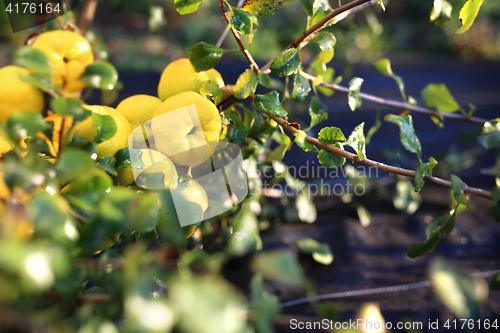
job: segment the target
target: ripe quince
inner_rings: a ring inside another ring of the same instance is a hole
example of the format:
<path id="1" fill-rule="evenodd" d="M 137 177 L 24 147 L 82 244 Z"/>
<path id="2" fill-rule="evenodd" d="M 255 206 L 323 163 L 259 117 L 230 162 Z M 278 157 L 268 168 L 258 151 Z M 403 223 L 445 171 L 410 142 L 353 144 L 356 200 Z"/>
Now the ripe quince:
<path id="1" fill-rule="evenodd" d="M 143 124 L 152 119 L 154 110 L 163 102 L 156 97 L 147 95 L 135 95 L 125 99 L 117 106 L 116 110 L 120 112 L 129 122 L 132 131 L 139 126 Z"/>
<path id="2" fill-rule="evenodd" d="M 0 122 L 7 122 L 13 112 L 36 112 L 40 113 L 43 111 L 44 103 L 44 99 L 42 91 L 26 83 L 19 78 L 19 74 L 29 75 L 29 70 L 15 66 L 7 66 L 0 69 Z"/>

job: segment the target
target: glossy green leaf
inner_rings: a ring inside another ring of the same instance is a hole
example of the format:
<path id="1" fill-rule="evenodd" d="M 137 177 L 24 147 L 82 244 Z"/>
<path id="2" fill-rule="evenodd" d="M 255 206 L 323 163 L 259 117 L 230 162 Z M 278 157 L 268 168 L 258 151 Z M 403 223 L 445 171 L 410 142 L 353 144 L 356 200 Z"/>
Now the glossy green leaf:
<path id="1" fill-rule="evenodd" d="M 87 118 L 91 115 L 91 111 L 87 110 L 82 107 L 83 102 L 77 98 L 72 99 L 68 99 L 60 97 L 56 97 L 51 100 L 51 109 L 52 111 L 64 116 L 69 116 L 73 117 L 73 122 L 76 123 L 81 121 Z"/>
<path id="2" fill-rule="evenodd" d="M 475 135 L 476 139 L 484 148 L 488 149 L 492 149 L 497 148 L 500 144 L 500 118 L 497 118 L 484 123 L 482 127 L 476 131 Z"/>
<path id="3" fill-rule="evenodd" d="M 217 83 L 212 81 L 203 82 L 200 88 L 200 94 L 204 97 L 210 97 L 209 99 L 216 105 L 222 100 L 223 94 L 221 89 Z"/>
<path id="4" fill-rule="evenodd" d="M 269 17 L 275 14 L 278 8 L 278 5 L 284 0 L 245 0 L 244 4 L 242 9 L 254 15 L 261 17 Z"/>
<path id="5" fill-rule="evenodd" d="M 295 208 L 297 209 L 298 215 L 300 220 L 307 223 L 314 223 L 317 218 L 317 212 L 316 207 L 312 201 L 312 196 L 302 191 L 297 197 L 295 201 Z"/>
<path id="6" fill-rule="evenodd" d="M 117 128 L 116 124 L 114 120 L 111 116 L 107 115 L 101 115 L 96 113 L 92 113 L 93 128 L 94 136 L 94 141 L 98 144 L 110 139 L 116 134 Z"/>
<path id="7" fill-rule="evenodd" d="M 422 199 L 419 193 L 414 191 L 413 185 L 409 180 L 405 179 L 398 179 L 395 192 L 393 197 L 393 201 L 394 207 L 405 214 L 412 215 L 419 207 Z"/>
<path id="8" fill-rule="evenodd" d="M 327 106 L 321 102 L 318 95 L 314 94 L 316 95 L 312 96 L 308 107 L 308 112 L 311 118 L 311 122 L 309 128 L 309 129 L 322 122 L 328 119 L 328 111 L 329 111 Z"/>
<path id="9" fill-rule="evenodd" d="M 149 21 L 148 19 L 149 32 L 152 34 L 157 34 L 161 32 L 163 27 L 167 24 L 164 11 L 164 7 L 152 5 L 149 9 Z"/>
<path id="10" fill-rule="evenodd" d="M 362 103 L 362 99 L 359 97 L 359 93 L 364 79 L 358 77 L 354 77 L 356 78 L 351 79 L 349 83 L 348 103 L 351 110 L 354 111 L 360 107 L 361 107 Z"/>
<path id="11" fill-rule="evenodd" d="M 197 72 L 204 71 L 208 70 L 215 67 L 219 61 L 222 56 L 227 50 L 222 49 L 211 45 L 204 42 L 200 42 L 192 47 L 188 53 L 188 57 L 193 67 Z"/>
<path id="12" fill-rule="evenodd" d="M 454 228 L 455 224 L 455 218 L 456 212 L 454 209 L 453 211 L 435 220 L 428 225 L 426 229 L 426 233 L 427 237 L 425 241 L 421 243 L 416 243 L 410 246 L 408 252 L 408 256 L 411 258 L 415 258 L 427 254 L 432 253 L 437 245 L 448 235 L 451 233 Z"/>
<path id="13" fill-rule="evenodd" d="M 236 31 L 245 36 L 250 36 L 253 32 L 253 22 L 251 16 L 245 11 L 241 9 L 229 5 L 229 18 L 230 24 Z"/>
<path id="14" fill-rule="evenodd" d="M 400 137 L 402 145 L 409 151 L 417 154 L 419 161 L 422 162 L 422 150 L 420 142 L 416 134 L 414 129 L 411 115 L 398 116 L 391 114 L 385 116 L 384 120 L 396 124 L 400 129 Z"/>
<path id="15" fill-rule="evenodd" d="M 440 112 L 454 112 L 460 109 L 460 107 L 453 97 L 448 89 L 445 84 L 429 84 L 422 90 L 421 94 L 424 101 L 428 107 L 438 110 Z"/>
<path id="16" fill-rule="evenodd" d="M 366 157 L 366 143 L 364 133 L 364 122 L 354 128 L 349 137 L 343 144 L 352 147 L 356 152 L 359 160 L 364 160 Z"/>
<path id="17" fill-rule="evenodd" d="M 118 74 L 114 66 L 109 63 L 105 61 L 99 61 L 91 64 L 87 66 L 83 74 L 81 75 L 80 80 L 84 82 L 88 87 L 93 88 L 105 90 L 110 90 L 114 88 L 117 84 L 118 80 Z"/>
<path id="18" fill-rule="evenodd" d="M 457 202 L 468 207 L 470 205 L 469 196 L 464 193 L 464 189 L 463 189 L 465 185 L 461 179 L 457 176 L 455 175 L 451 175 L 451 179 L 452 183 L 451 189 L 454 197 Z"/>
<path id="19" fill-rule="evenodd" d="M 313 239 L 309 238 L 299 238 L 295 243 L 298 247 L 301 252 L 306 253 L 311 253 L 314 260 L 324 265 L 328 265 L 332 263 L 334 258 L 329 245 L 326 243 L 320 243 Z"/>
<path id="20" fill-rule="evenodd" d="M 336 43 L 336 38 L 332 33 L 324 31 L 322 31 L 318 33 L 308 41 L 316 44 L 322 49 L 320 50 L 326 50 L 333 53 L 334 51 L 334 47 Z"/>
<path id="21" fill-rule="evenodd" d="M 301 61 L 298 50 L 295 47 L 284 52 L 273 61 L 270 68 L 271 72 L 275 75 L 280 77 L 289 76 L 293 74 L 298 71 L 301 65 Z"/>
<path id="22" fill-rule="evenodd" d="M 430 15 L 430 19 L 435 25 L 439 26 L 447 22 L 451 19 L 452 10 L 453 8 L 451 4 L 448 1 L 444 0 L 434 0 L 434 3 L 433 8 Z"/>
<path id="23" fill-rule="evenodd" d="M 291 97 L 294 101 L 299 102 L 301 102 L 305 100 L 311 90 L 311 86 L 308 79 L 303 76 L 299 71 L 294 77 L 294 83 Z"/>
<path id="24" fill-rule="evenodd" d="M 227 134 L 227 136 L 231 142 L 236 143 L 234 144 L 240 145 L 246 141 L 248 134 L 249 130 L 241 120 L 236 114 L 229 113 L 225 113 L 226 118 L 227 118 L 233 122 L 233 125 L 229 127 Z"/>
<path id="25" fill-rule="evenodd" d="M 294 141 L 303 151 L 308 152 L 318 152 L 318 148 L 316 146 L 309 143 L 305 141 L 306 136 L 305 132 L 301 130 L 297 130 L 294 134 L 295 138 Z"/>
<path id="26" fill-rule="evenodd" d="M 321 164 L 329 168 L 336 168 L 340 167 L 344 165 L 347 159 L 343 157 L 325 150 L 321 150 L 318 154 L 318 159 L 320 163 Z M 343 147 L 341 143 L 337 143 L 334 145 L 338 148 L 343 149 Z"/>
<path id="27" fill-rule="evenodd" d="M 265 113 L 271 112 L 274 116 L 279 117 L 286 117 L 288 113 L 283 107 L 279 100 L 279 96 L 278 92 L 274 90 L 274 91 L 268 93 L 264 95 L 256 95 L 253 102 L 254 107 L 260 112 Z"/>
<path id="28" fill-rule="evenodd" d="M 258 83 L 263 86 L 267 88 L 270 88 L 271 84 L 271 80 L 269 76 L 266 74 L 262 72 L 259 72 L 258 77 Z"/>
<path id="29" fill-rule="evenodd" d="M 232 93 L 236 98 L 241 99 L 245 99 L 249 96 L 255 92 L 258 82 L 258 77 L 256 73 L 252 69 L 248 69 L 239 76 L 236 84 L 233 89 Z"/>
<path id="30" fill-rule="evenodd" d="M 333 144 L 335 144 L 340 141 L 346 141 L 346 139 L 340 128 L 336 127 L 325 127 L 320 130 L 318 137 L 319 142 L 324 145 Z"/>
<path id="31" fill-rule="evenodd" d="M 9 118 L 6 129 L 8 134 L 12 139 L 17 141 L 21 140 L 34 136 L 39 132 L 43 131 L 51 127 L 50 125 L 44 121 L 43 117 L 40 113 L 34 112 L 14 112 Z"/>
<path id="32" fill-rule="evenodd" d="M 312 17 L 308 17 L 308 22 L 307 27 L 309 27 L 319 21 L 332 11 L 332 8 L 329 3 L 328 0 L 313 0 L 312 3 L 312 14 L 311 12 Z"/>
<path id="33" fill-rule="evenodd" d="M 69 181 L 87 172 L 94 166 L 94 162 L 88 154 L 83 151 L 77 149 L 71 148 L 67 148 L 62 150 L 61 154 L 57 162 L 56 167 L 58 171 L 58 177 L 63 181 Z"/>
<path id="34" fill-rule="evenodd" d="M 132 150 L 127 147 L 120 149 L 115 155 L 116 162 L 115 165 L 116 168 L 131 168 L 132 166 L 130 152 L 133 151 L 137 151 L 136 149 L 132 149 Z"/>
<path id="35" fill-rule="evenodd" d="M 259 252 L 254 255 L 251 265 L 251 267 L 254 272 L 262 274 L 264 278 L 280 283 L 294 287 L 301 287 L 304 280 L 303 272 L 301 267 L 298 262 L 296 255 L 292 252 L 283 250 L 278 250 L 274 251 Z"/>
<path id="36" fill-rule="evenodd" d="M 98 166 L 108 173 L 114 176 L 118 175 L 117 174 L 115 169 L 116 157 L 107 156 L 99 159 L 98 158 L 96 162 Z"/>
<path id="37" fill-rule="evenodd" d="M 433 168 L 439 163 L 432 157 L 430 157 L 428 163 L 421 163 L 421 165 L 417 168 L 414 180 L 415 190 L 419 191 L 423 188 L 424 184 L 424 179 L 425 175 L 427 175 L 432 176 L 432 172 Z"/>
<path id="38" fill-rule="evenodd" d="M 381 72 L 383 74 L 388 77 L 391 77 L 396 83 L 404 100 L 406 100 L 405 86 L 403 81 L 401 77 L 397 75 L 396 76 L 392 70 L 390 60 L 386 58 L 385 58 L 378 60 L 375 64 L 375 68 Z"/>
<path id="39" fill-rule="evenodd" d="M 463 6 L 459 14 L 459 19 L 463 26 L 455 32 L 458 34 L 461 34 L 467 31 L 472 25 L 475 19 L 484 0 L 468 0 Z"/>
<path id="40" fill-rule="evenodd" d="M 41 51 L 37 49 L 30 47 L 21 47 L 14 52 L 13 57 L 13 63 L 18 66 L 23 67 L 35 72 L 49 72 L 52 67 L 50 62 L 46 55 Z"/>
<path id="41" fill-rule="evenodd" d="M 182 15 L 190 14 L 198 10 L 199 8 L 206 0 L 176 0 L 174 2 L 175 4 L 175 8 L 178 13 Z"/>
<path id="42" fill-rule="evenodd" d="M 232 222 L 233 228 L 233 235 L 228 245 L 228 251 L 233 255 L 240 256 L 258 250 L 262 249 L 262 241 L 259 234 L 258 221 L 254 213 L 249 208 L 243 207 L 234 217 Z"/>

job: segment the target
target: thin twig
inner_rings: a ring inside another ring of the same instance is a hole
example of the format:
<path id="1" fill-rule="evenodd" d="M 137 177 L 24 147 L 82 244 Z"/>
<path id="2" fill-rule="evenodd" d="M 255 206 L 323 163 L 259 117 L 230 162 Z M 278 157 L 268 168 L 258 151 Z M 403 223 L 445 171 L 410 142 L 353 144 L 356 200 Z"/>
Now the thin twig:
<path id="1" fill-rule="evenodd" d="M 360 92 L 359 97 L 364 100 L 382 106 L 396 108 L 430 116 L 434 116 L 439 117 L 438 111 L 423 107 L 411 105 L 403 102 L 381 98 L 376 96 Z M 482 125 L 488 120 L 476 117 L 470 117 L 456 113 L 440 113 L 443 118 L 465 121 Z M 332 83 L 328 83 L 323 81 L 320 85 L 344 94 L 349 94 L 349 88 Z M 313 82 L 317 78 L 302 71 L 300 73 L 310 81 Z"/>
<path id="2" fill-rule="evenodd" d="M 379 162 L 368 159 L 360 160 L 357 155 L 331 145 L 323 145 L 316 139 L 306 135 L 305 140 L 309 143 L 335 154 L 343 157 L 357 163 L 367 166 L 389 173 L 391 175 L 396 174 L 412 178 L 415 178 L 415 171 L 392 166 Z M 473 195 L 489 199 L 492 199 L 492 193 L 482 189 L 464 186 L 464 192 Z M 266 113 L 267 116 L 275 121 L 283 128 L 290 133 L 293 134 L 298 130 L 293 127 L 285 120 L 275 116 L 270 113 Z M 437 177 L 426 175 L 424 178 L 425 181 L 445 188 L 451 188 L 452 183 Z"/>
<path id="3" fill-rule="evenodd" d="M 234 28 L 231 27 L 230 29 L 235 38 L 235 39 L 239 46 L 241 51 L 245 56 L 247 60 L 253 68 L 253 70 L 257 72 L 259 71 L 259 67 L 253 58 L 250 53 L 245 47 L 242 42 L 237 32 Z M 230 25 L 230 22 L 225 9 L 224 4 L 224 0 L 220 0 L 220 8 L 225 19 L 226 19 L 228 26 Z"/>
<path id="4" fill-rule="evenodd" d="M 94 18 L 98 1 L 99 0 L 86 0 L 84 3 L 79 22 L 79 28 L 81 32 L 82 35 L 86 35 L 85 34 L 88 30 Z"/>

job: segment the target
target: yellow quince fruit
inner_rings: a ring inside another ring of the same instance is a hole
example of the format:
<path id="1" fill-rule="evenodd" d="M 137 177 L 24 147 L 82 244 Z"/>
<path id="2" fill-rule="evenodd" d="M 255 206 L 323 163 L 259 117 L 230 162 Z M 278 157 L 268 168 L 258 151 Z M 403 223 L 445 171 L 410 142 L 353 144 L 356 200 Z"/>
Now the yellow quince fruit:
<path id="1" fill-rule="evenodd" d="M 97 154 L 100 159 L 106 156 L 114 156 L 117 151 L 127 146 L 128 142 L 128 137 L 131 131 L 130 129 L 130 125 L 124 116 L 113 108 L 105 106 L 92 105 L 94 106 L 84 105 L 84 108 L 94 113 L 102 115 L 108 115 L 112 117 L 116 124 L 117 129 L 115 135 L 106 141 L 97 144 Z M 77 133 L 91 141 L 94 139 L 93 124 L 93 120 L 91 116 L 72 128 L 71 134 Z"/>
<path id="2" fill-rule="evenodd" d="M 209 71 L 196 72 L 187 58 L 182 58 L 170 63 L 164 70 L 161 76 L 158 88 L 158 96 L 163 102 L 170 97 L 182 92 L 191 91 L 200 93 L 200 88 L 203 83 L 208 81 L 212 81 L 219 85 L 220 89 L 225 85 L 221 75 L 217 70 L 213 69 L 207 70 Z"/>
<path id="3" fill-rule="evenodd" d="M 213 150 L 219 141 L 222 127 L 222 119 L 215 105 L 207 99 L 197 93 L 189 91 L 178 94 L 169 98 L 154 110 L 151 128 L 157 150 L 166 155 L 175 163 L 180 165 L 193 166 L 199 165 L 210 157 Z"/>
<path id="4" fill-rule="evenodd" d="M 7 66 L 0 69 L 0 122 L 7 122 L 13 112 L 36 112 L 40 113 L 43 111 L 44 103 L 44 99 L 42 91 L 21 80 L 19 74 L 29 75 L 29 70 L 15 66 Z"/>
<path id="5" fill-rule="evenodd" d="M 153 113 L 156 108 L 163 102 L 156 97 L 147 95 L 135 95 L 125 99 L 117 106 L 116 110 L 120 112 L 129 122 L 132 131 L 139 126 L 143 124 L 152 119 Z"/>
<path id="6" fill-rule="evenodd" d="M 46 55 L 52 65 L 52 69 L 51 73 L 55 84 L 61 85 L 66 92 L 75 92 L 84 88 L 85 84 L 79 80 L 80 76 L 84 73 L 86 67 L 93 62 L 94 58 L 90 44 L 83 36 L 75 32 L 67 30 L 55 30 L 43 33 L 37 37 L 32 46 L 32 47 L 41 51 Z"/>
<path id="7" fill-rule="evenodd" d="M 207 193 L 199 183 L 193 179 L 185 179 L 180 182 L 175 190 L 176 192 L 181 194 L 187 201 L 192 202 L 199 204 L 204 212 L 208 209 L 208 200 Z"/>

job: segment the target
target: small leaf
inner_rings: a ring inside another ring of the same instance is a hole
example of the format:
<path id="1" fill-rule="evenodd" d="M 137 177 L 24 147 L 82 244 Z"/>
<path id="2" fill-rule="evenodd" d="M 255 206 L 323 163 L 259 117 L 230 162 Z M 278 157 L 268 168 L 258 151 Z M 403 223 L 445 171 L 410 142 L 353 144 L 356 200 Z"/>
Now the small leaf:
<path id="1" fill-rule="evenodd" d="M 330 152 L 325 150 L 321 150 L 318 154 L 318 159 L 320 163 L 321 164 L 329 168 L 337 168 L 342 166 L 345 164 L 346 160 L 345 158 L 339 155 Z M 337 143 L 334 145 L 338 148 L 343 149 L 343 147 L 341 143 Z"/>
<path id="2" fill-rule="evenodd" d="M 109 63 L 105 61 L 99 61 L 91 64 L 86 67 L 85 71 L 80 78 L 87 86 L 91 88 L 95 88 L 105 90 L 110 90 L 114 88 L 117 84 L 118 80 L 118 74 L 114 66 Z"/>
<path id="3" fill-rule="evenodd" d="M 433 8 L 430 15 L 430 20 L 437 26 L 443 25 L 444 23 L 448 22 L 451 18 L 452 11 L 453 7 L 452 6 L 448 1 L 444 0 L 434 0 L 434 3 Z"/>
<path id="4" fill-rule="evenodd" d="M 324 31 L 322 31 L 318 33 L 313 37 L 309 39 L 309 42 L 312 42 L 318 44 L 322 51 L 326 50 L 333 53 L 334 51 L 334 47 L 336 43 L 336 38 L 332 33 Z"/>
<path id="5" fill-rule="evenodd" d="M 279 117 L 286 117 L 288 112 L 284 109 L 279 100 L 279 94 L 275 90 L 264 95 L 256 95 L 253 102 L 254 107 L 260 112 L 265 113 L 271 112 L 274 116 Z"/>
<path id="6" fill-rule="evenodd" d="M 39 132 L 43 131 L 50 128 L 49 123 L 45 122 L 42 115 L 36 112 L 14 112 L 9 118 L 7 124 L 7 132 L 12 139 L 18 141 L 23 140 L 28 137 L 33 137 Z"/>
<path id="7" fill-rule="evenodd" d="M 270 88 L 271 82 L 271 81 L 270 77 L 266 74 L 262 72 L 259 72 L 258 77 L 258 83 L 267 88 Z"/>
<path id="8" fill-rule="evenodd" d="M 362 84 L 364 80 L 362 78 L 356 77 L 352 79 L 351 79 L 349 83 L 348 103 L 351 110 L 354 111 L 359 108 L 362 104 L 362 100 L 359 96 L 359 94 Z"/>
<path id="9" fill-rule="evenodd" d="M 82 107 L 82 101 L 77 98 L 72 99 L 68 99 L 60 97 L 56 97 L 51 100 L 51 110 L 55 112 L 64 116 L 69 116 L 73 117 L 74 123 L 82 121 L 87 118 L 91 115 L 91 111 L 87 110 Z"/>
<path id="10" fill-rule="evenodd" d="M 453 97 L 448 89 L 445 84 L 429 84 L 422 90 L 421 94 L 424 101 L 428 107 L 433 108 L 441 112 L 454 112 L 460 109 L 460 107 Z"/>
<path id="11" fill-rule="evenodd" d="M 476 131 L 475 135 L 476 139 L 484 148 L 488 149 L 492 149 L 497 148 L 500 144 L 500 118 L 497 118 L 484 123 L 482 127 Z"/>
<path id="12" fill-rule="evenodd" d="M 311 87 L 309 81 L 304 75 L 299 72 L 295 75 L 294 80 L 294 84 L 292 93 L 291 97 L 294 101 L 299 102 L 303 102 L 311 90 Z"/>
<path id="13" fill-rule="evenodd" d="M 390 60 L 386 58 L 385 58 L 378 60 L 375 64 L 375 68 L 381 72 L 383 74 L 388 77 L 391 77 L 396 83 L 404 100 L 406 100 L 405 86 L 403 81 L 401 77 L 397 75 L 396 76 L 392 70 Z"/>
<path id="14" fill-rule="evenodd" d="M 398 116 L 391 114 L 385 116 L 384 120 L 396 124 L 400 129 L 400 136 L 401 142 L 406 149 L 411 152 L 416 153 L 420 162 L 422 162 L 422 150 L 420 142 L 416 134 L 414 129 L 411 115 Z"/>
<path id="15" fill-rule="evenodd" d="M 333 261 L 333 255 L 331 252 L 330 246 L 326 243 L 320 243 L 313 239 L 309 238 L 302 238 L 297 240 L 296 239 L 296 244 L 301 252 L 306 253 L 311 253 L 314 260 L 324 265 L 330 265 Z"/>
<path id="16" fill-rule="evenodd" d="M 329 111 L 327 106 L 321 102 L 318 95 L 313 95 L 311 99 L 310 103 L 308 107 L 308 112 L 311 118 L 311 122 L 309 128 L 309 129 L 322 122 L 328 119 L 328 111 Z"/>
<path id="17" fill-rule="evenodd" d="M 92 113 L 94 140 L 98 144 L 110 139 L 116 134 L 117 128 L 116 124 L 112 117 L 108 115 L 101 115 L 96 113 Z"/>
<path id="18" fill-rule="evenodd" d="M 175 0 L 175 8 L 178 13 L 182 15 L 190 14 L 198 10 L 199 8 L 206 0 Z"/>
<path id="19" fill-rule="evenodd" d="M 258 77 L 256 73 L 252 69 L 248 69 L 239 76 L 236 84 L 233 89 L 232 93 L 236 98 L 241 99 L 245 99 L 249 96 L 255 92 L 258 82 Z"/>
<path id="20" fill-rule="evenodd" d="M 306 134 L 305 132 L 301 130 L 297 130 L 294 134 L 295 138 L 294 141 L 303 151 L 308 152 L 318 152 L 318 148 L 315 146 L 305 141 Z"/>
<path id="21" fill-rule="evenodd" d="M 261 17 L 269 17 L 275 14 L 278 6 L 283 0 L 245 0 L 242 9 L 254 15 Z"/>
<path id="22" fill-rule="evenodd" d="M 88 154 L 81 150 L 72 148 L 67 148 L 61 151 L 61 155 L 57 161 L 56 168 L 58 171 L 58 178 L 62 181 L 70 181 L 76 178 L 81 175 L 86 173 L 94 166 L 94 162 Z"/>
<path id="23" fill-rule="evenodd" d="M 301 61 L 298 50 L 295 47 L 284 52 L 272 62 L 270 69 L 273 74 L 280 77 L 289 76 L 295 73 L 299 69 L 301 65 Z"/>
<path id="24" fill-rule="evenodd" d="M 243 207 L 234 217 L 232 222 L 233 228 L 233 234 L 228 245 L 228 252 L 233 255 L 240 256 L 258 250 L 262 249 L 262 242 L 259 234 L 258 221 L 254 213 L 249 208 Z"/>
<path id="25" fill-rule="evenodd" d="M 416 191 L 420 191 L 424 185 L 424 178 L 426 174 L 430 176 L 432 176 L 432 172 L 433 168 L 439 163 L 432 157 L 430 157 L 428 163 L 423 163 L 417 168 L 414 180 L 415 190 Z"/>
<path id="26" fill-rule="evenodd" d="M 291 140 L 290 139 L 286 134 L 280 133 L 279 132 L 279 136 L 282 141 L 279 146 L 274 149 L 270 154 L 269 152 L 269 158 L 274 161 L 282 161 L 283 158 L 286 152 L 290 147 Z"/>
<path id="27" fill-rule="evenodd" d="M 316 221 L 317 215 L 316 207 L 312 201 L 309 194 L 302 191 L 297 197 L 295 201 L 295 206 L 297 210 L 298 214 L 300 220 L 307 223 L 313 223 Z"/>
<path id="28" fill-rule="evenodd" d="M 451 175 L 452 184 L 451 188 L 454 197 L 457 202 L 467 207 L 471 204 L 470 203 L 468 196 L 464 192 L 463 188 L 465 185 L 461 179 L 457 176 L 455 175 Z"/>
<path id="29" fill-rule="evenodd" d="M 356 152 L 359 160 L 364 160 L 366 157 L 366 143 L 364 133 L 364 122 L 354 128 L 346 142 L 342 144 L 347 145 L 355 149 Z"/>
<path id="30" fill-rule="evenodd" d="M 233 126 L 232 126 L 228 129 L 227 136 L 231 142 L 236 143 L 234 144 L 240 145 L 246 141 L 248 134 L 249 130 L 244 124 L 241 120 L 236 114 L 229 113 L 225 113 L 226 118 L 227 118 L 233 122 Z"/>
<path id="31" fill-rule="evenodd" d="M 132 168 L 131 158 L 130 153 L 130 151 L 138 151 L 134 149 L 133 150 L 126 147 L 124 148 L 120 149 L 115 155 L 116 160 L 115 165 L 116 168 Z M 142 161 L 142 157 L 139 157 L 141 162 Z"/>
<path id="32" fill-rule="evenodd" d="M 210 96 L 213 103 L 216 105 L 222 100 L 223 94 L 221 89 L 217 83 L 212 81 L 203 82 L 200 88 L 200 94 L 204 97 Z"/>
<path id="33" fill-rule="evenodd" d="M 45 92 L 49 92 L 52 88 L 53 84 L 53 78 L 51 74 L 47 72 L 42 72 L 44 73 L 35 73 L 30 75 L 20 74 L 19 73 L 19 78 L 23 81 L 35 87 L 40 89 Z"/>
<path id="34" fill-rule="evenodd" d="M 472 25 L 475 19 L 484 0 L 468 0 L 463 6 L 460 11 L 459 16 L 460 21 L 463 26 L 455 32 L 458 34 L 461 34 L 467 31 Z"/>
<path id="35" fill-rule="evenodd" d="M 254 255 L 251 265 L 251 267 L 254 272 L 262 274 L 263 277 L 267 279 L 295 287 L 301 287 L 304 280 L 303 272 L 294 253 L 289 251 L 279 250 L 273 251 L 259 252 Z"/>
<path id="36" fill-rule="evenodd" d="M 455 210 L 435 220 L 428 225 L 426 229 L 426 233 L 427 237 L 425 241 L 421 243 L 416 243 L 410 246 L 408 252 L 408 256 L 411 258 L 415 258 L 427 254 L 432 253 L 436 246 L 448 235 L 453 231 L 455 223 L 455 216 L 456 212 Z"/>
<path id="37" fill-rule="evenodd" d="M 334 127 L 326 127 L 321 129 L 318 136 L 318 140 L 319 140 L 321 144 L 326 145 L 331 144 L 335 144 L 340 141 L 345 141 L 346 139 L 340 128 Z"/>
<path id="38" fill-rule="evenodd" d="M 115 165 L 116 161 L 115 157 L 109 156 L 105 156 L 107 157 L 97 159 L 97 165 L 105 171 L 110 174 L 114 176 L 118 175 L 117 174 L 115 169 Z"/>
<path id="39" fill-rule="evenodd" d="M 398 179 L 395 193 L 393 197 L 393 201 L 394 207 L 405 214 L 412 215 L 419 207 L 422 199 L 419 193 L 414 191 L 413 185 L 409 180 L 405 179 Z"/>
<path id="40" fill-rule="evenodd" d="M 23 67 L 35 72 L 49 72 L 52 66 L 46 55 L 41 51 L 37 49 L 30 47 L 21 47 L 14 53 L 13 58 L 13 63 L 21 67 Z"/>
<path id="41" fill-rule="evenodd" d="M 200 42 L 192 47 L 188 53 L 188 57 L 193 67 L 197 72 L 204 71 L 208 70 L 215 67 L 219 61 L 222 56 L 227 50 L 222 49 L 211 45 L 204 42 Z"/>
<path id="42" fill-rule="evenodd" d="M 230 24 L 236 31 L 245 36 L 250 36 L 253 32 L 253 22 L 251 16 L 245 11 L 241 9 L 229 5 L 229 20 Z"/>

